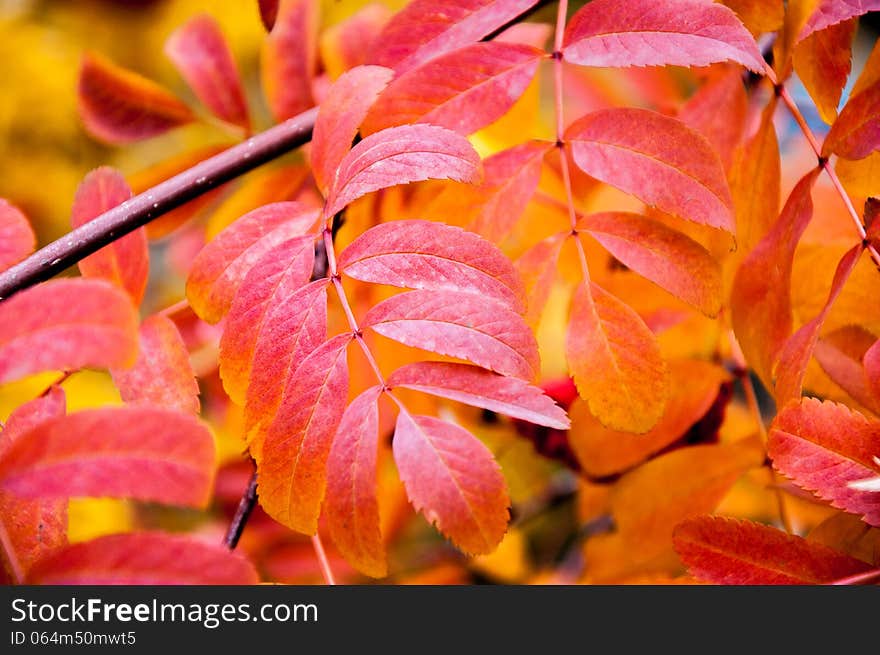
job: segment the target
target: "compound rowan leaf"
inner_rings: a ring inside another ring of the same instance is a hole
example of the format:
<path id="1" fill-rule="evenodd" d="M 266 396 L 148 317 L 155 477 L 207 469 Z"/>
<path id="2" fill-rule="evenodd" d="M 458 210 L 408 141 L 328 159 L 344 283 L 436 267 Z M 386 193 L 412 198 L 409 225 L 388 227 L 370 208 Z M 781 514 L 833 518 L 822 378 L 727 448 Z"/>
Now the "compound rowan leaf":
<path id="1" fill-rule="evenodd" d="M 277 414 L 266 430 L 263 442 L 255 453 L 258 469 L 258 488 L 260 504 L 272 518 L 293 530 L 308 534 L 316 534 L 317 522 L 327 483 L 326 465 L 333 439 L 345 408 L 348 391 L 348 371 L 346 348 L 353 338 L 351 334 L 342 334 L 330 339 L 309 355 L 287 378 Z"/>
<path id="2" fill-rule="evenodd" d="M 640 433 L 649 431 L 662 416 L 668 395 L 668 372 L 655 337 L 634 310 L 595 284 L 588 285 L 578 285 L 572 299 L 571 313 L 566 342 L 566 354 L 569 367 L 581 397 L 587 401 L 591 411 L 602 424 L 612 429 Z"/>
<path id="3" fill-rule="evenodd" d="M 880 147 L 880 80 L 858 93 L 850 98 L 833 124 L 822 146 L 823 157 L 835 154 L 846 159 L 863 159 Z"/>
<path id="4" fill-rule="evenodd" d="M 701 311 L 708 316 L 716 316 L 721 308 L 722 281 L 720 265 L 703 246 L 683 234 L 660 223 L 636 214 L 620 212 L 608 212 L 583 216 L 578 223 L 579 229 L 584 229 L 618 260 L 628 267 Z"/>
<path id="5" fill-rule="evenodd" d="M 852 46 L 857 24 L 855 18 L 813 33 L 795 47 L 793 61 L 795 70 L 815 103 L 821 117 L 828 124 L 833 123 L 837 115 L 837 109 L 852 66 Z"/>
<path id="6" fill-rule="evenodd" d="M 249 435 L 254 428 L 271 421 L 281 399 L 283 388 L 279 381 L 286 380 L 307 356 L 327 339 L 327 280 L 318 280 L 284 296 L 280 284 L 271 305 L 265 305 L 265 313 L 256 330 L 249 328 L 256 334 L 246 337 L 243 350 L 237 352 L 238 345 L 228 337 L 221 341 L 221 353 L 225 365 L 227 357 L 224 347 L 229 348 L 229 357 L 239 358 L 250 355 L 249 371 L 247 375 L 247 386 L 244 398 L 245 429 Z"/>
<path id="7" fill-rule="evenodd" d="M 139 352 L 137 360 L 132 368 L 111 370 L 111 374 L 123 400 L 128 403 L 145 403 L 195 414 L 200 412 L 199 389 L 186 346 L 178 329 L 172 320 L 159 313 L 144 320 L 139 331 Z"/>
<path id="8" fill-rule="evenodd" d="M 569 436 L 569 442 L 583 469 L 590 476 L 603 477 L 620 473 L 642 462 L 649 456 L 660 451 L 685 435 L 691 427 L 704 417 L 718 398 L 721 384 L 730 377 L 723 369 L 710 363 L 693 360 L 674 360 L 669 362 L 670 394 L 664 412 L 658 423 L 644 435 L 613 430 L 605 427 L 589 412 L 585 403 L 576 402 L 570 411 L 572 426 Z"/>
<path id="9" fill-rule="evenodd" d="M 61 279 L 44 283 L 23 291 L 0 303 L 0 383 L 9 381 L 42 371 L 57 370 L 74 370 L 85 367 L 106 368 L 132 366 L 137 354 L 137 315 L 126 293 L 103 280 Z"/>
<path id="10" fill-rule="evenodd" d="M 217 21 L 209 15 L 201 14 L 191 19 L 175 31 L 165 43 L 164 51 L 201 101 L 220 119 L 242 128 L 246 131 L 250 129 L 250 119 L 240 76 L 234 57 Z"/>
<path id="11" fill-rule="evenodd" d="M 0 550 L 0 557 L 7 572 L 13 582 L 20 583 L 24 581 L 24 575 L 33 564 L 67 543 L 67 499 L 24 499 L 6 491 L 0 491 L 0 529 L 5 532 L 7 539 Z M 10 416 L 0 435 L 0 458 L 19 436 L 26 433 L 44 421 L 50 421 L 63 416 L 66 410 L 65 394 L 60 387 L 52 387 L 47 393 L 17 408 Z"/>
<path id="12" fill-rule="evenodd" d="M 261 55 L 261 76 L 264 92 L 273 116 L 279 122 L 290 118 L 312 107 L 314 103 L 311 85 L 317 70 L 317 36 L 319 20 L 319 3 L 312 0 L 279 0 L 274 27 L 263 43 Z"/>
<path id="13" fill-rule="evenodd" d="M 79 111 L 86 128 L 97 139 L 114 145 L 125 144 L 156 136 L 195 120 L 195 115 L 182 101 L 158 84 L 133 72 L 120 67 L 103 57 L 89 52 L 83 59 L 79 75 L 78 90 Z"/>
<path id="14" fill-rule="evenodd" d="M 368 193 L 391 186 L 430 179 L 451 179 L 462 182 L 475 183 L 480 181 L 482 173 L 481 164 L 478 154 L 464 137 L 445 128 L 427 125 L 393 127 L 368 136 L 350 151 L 339 165 L 336 176 L 329 192 L 324 212 L 326 216 L 332 216 L 354 200 Z"/>
<path id="15" fill-rule="evenodd" d="M 735 211 L 737 244 L 741 252 L 749 253 L 766 234 L 778 219 L 781 190 L 781 166 L 779 146 L 773 119 L 777 102 L 773 98 L 764 110 L 757 131 L 736 153 L 730 176 L 730 185 Z"/>
<path id="16" fill-rule="evenodd" d="M 337 168 L 351 148 L 352 143 L 368 111 L 393 77 L 393 70 L 378 66 L 359 66 L 341 75 L 329 89 L 321 104 L 315 124 L 310 155 L 313 173 L 319 188 L 326 195 L 333 182 Z"/>
<path id="17" fill-rule="evenodd" d="M 505 114 L 527 88 L 535 74 L 540 60 L 544 57 L 543 51 L 529 46 L 497 42 L 473 44 L 438 57 L 411 69 L 396 78 L 381 95 L 370 111 L 364 124 L 367 134 L 402 124 L 425 123 L 445 127 L 464 135 L 468 135 L 492 123 Z"/>
<path id="18" fill-rule="evenodd" d="M 400 75 L 426 61 L 475 42 L 503 26 L 536 4 L 536 0 L 414 0 L 394 16 L 375 40 L 368 62 L 392 68 Z"/>
<path id="19" fill-rule="evenodd" d="M 4 199 L 0 198 L 0 272 L 17 263 L 33 252 L 36 242 L 36 237 L 27 218 L 21 211 Z"/>
<path id="20" fill-rule="evenodd" d="M 581 8 L 569 21 L 565 31 L 563 52 L 564 60 L 577 64 L 602 67 L 617 66 L 658 66 L 663 65 L 702 66 L 721 61 L 734 61 L 757 73 L 763 72 L 764 61 L 753 37 L 729 8 L 706 0 L 679 0 L 669 3 L 660 3 L 647 0 L 594 0 Z"/>
<path id="21" fill-rule="evenodd" d="M 880 416 L 880 368 L 876 372 L 877 389 L 873 394 L 870 387 L 871 348 L 877 341 L 876 337 L 865 329 L 858 326 L 845 326 L 819 339 L 815 347 L 814 356 L 824 372 L 839 386 L 856 401 L 876 414 Z"/>
<path id="22" fill-rule="evenodd" d="M 195 259 L 186 286 L 187 297 L 195 312 L 204 320 L 210 323 L 216 323 L 230 310 L 236 291 L 254 264 L 268 251 L 293 237 L 305 235 L 318 219 L 318 212 L 296 202 L 279 202 L 263 206 L 244 215 L 224 230 L 205 246 Z"/>
<path id="23" fill-rule="evenodd" d="M 773 366 L 781 349 L 791 333 L 792 320 L 791 297 L 791 273 L 795 249 L 812 216 L 811 190 L 819 172 L 815 169 L 801 179 L 792 191 L 777 221 L 741 264 L 735 275 L 731 296 L 732 326 L 749 366 L 758 374 L 767 388 L 771 388 Z"/>
<path id="24" fill-rule="evenodd" d="M 560 430 L 568 430 L 569 422 L 564 410 L 539 388 L 517 378 L 505 377 L 472 365 L 446 362 L 416 362 L 397 369 L 388 379 L 387 384 L 391 387 L 402 387 L 416 390 L 506 415 L 518 419 Z"/>
<path id="25" fill-rule="evenodd" d="M 880 422 L 872 421 L 840 404 L 805 397 L 800 402 L 789 404 L 779 413 L 771 426 L 768 443 L 768 453 L 773 461 L 773 466 L 800 486 L 813 492 L 836 507 L 861 516 L 869 524 L 880 525 L 880 494 L 851 488 L 848 484 L 855 481 L 877 476 L 880 469 L 873 458 L 880 452 Z"/>
<path id="26" fill-rule="evenodd" d="M 812 34 L 833 26 L 844 21 L 861 16 L 871 11 L 880 10 L 880 0 L 819 0 L 797 37 L 798 41 L 802 41 Z"/>
<path id="27" fill-rule="evenodd" d="M 231 399 L 238 404 L 244 404 L 248 385 L 255 362 L 255 353 L 258 348 L 266 349 L 266 339 L 279 341 L 274 345 L 282 347 L 288 346 L 299 352 L 290 352 L 288 357 L 296 355 L 301 358 L 322 342 L 324 334 L 314 334 L 324 329 L 307 322 L 305 328 L 295 329 L 297 322 L 309 316 L 300 312 L 308 309 L 314 300 L 308 295 L 295 295 L 309 280 L 314 266 L 314 236 L 299 236 L 285 241 L 264 253 L 253 265 L 237 291 L 225 323 L 220 345 L 219 366 L 224 388 Z M 312 347 L 302 352 L 295 344 L 303 337 L 302 347 Z M 302 307 L 297 303 L 305 301 Z"/>
<path id="28" fill-rule="evenodd" d="M 558 258 L 568 234 L 562 233 L 550 237 L 536 244 L 524 253 L 515 263 L 515 267 L 524 284 L 528 307 L 525 317 L 528 325 L 535 328 L 538 324 L 551 292 L 556 274 Z"/>
<path id="29" fill-rule="evenodd" d="M 501 471 L 488 448 L 462 427 L 428 416 L 413 416 L 402 410 L 398 416 L 392 447 L 396 465 L 410 501 L 423 515 L 462 550 L 471 555 L 490 553 L 500 543 L 507 529 L 509 498 Z"/>
<path id="30" fill-rule="evenodd" d="M 329 530 L 334 542 L 347 561 L 364 573 L 373 577 L 383 577 L 388 573 L 381 532 L 377 490 L 377 464 L 379 421 L 377 401 L 382 391 L 380 387 L 373 387 L 360 394 L 346 409 L 335 435 L 327 463 L 327 494 L 324 510 Z"/>
<path id="31" fill-rule="evenodd" d="M 748 99 L 742 79 L 741 72 L 737 69 L 732 69 L 705 83 L 682 107 L 677 117 L 690 127 L 707 138 L 717 151 L 726 171 L 730 169 L 736 148 L 740 145 L 743 135 L 748 107 Z"/>
<path id="32" fill-rule="evenodd" d="M 789 401 L 800 397 L 807 366 L 813 354 L 821 329 L 834 302 L 843 289 L 844 285 L 857 264 L 863 247 L 859 244 L 847 252 L 839 262 L 826 303 L 819 314 L 796 331 L 783 345 L 775 371 L 776 378 L 774 391 L 777 405 L 782 407 Z"/>
<path id="33" fill-rule="evenodd" d="M 785 584 L 824 584 L 871 569 L 869 564 L 824 546 L 761 524 L 722 517 L 701 516 L 687 519 L 676 528 L 673 539 L 676 550 L 691 574 L 704 581 L 720 584 L 756 585 Z"/>
<path id="34" fill-rule="evenodd" d="M 352 242 L 339 256 L 338 267 L 340 271 L 357 280 L 414 289 L 457 291 L 476 294 L 499 301 L 515 311 L 521 312 L 524 308 L 524 295 L 521 283 L 512 264 L 495 245 L 477 235 L 452 226 L 421 220 L 403 220 L 379 225 L 368 230 Z"/>
<path id="35" fill-rule="evenodd" d="M 502 305 L 469 293 L 418 290 L 393 296 L 372 308 L 361 325 L 403 344 L 466 360 L 504 375 L 533 380 L 539 371 L 539 358 L 535 338 L 520 316 Z"/>
<path id="36" fill-rule="evenodd" d="M 0 489 L 28 498 L 86 496 L 124 497 L 172 504 L 202 507 L 208 502 L 214 477 L 215 453 L 213 437 L 207 427 L 192 415 L 153 406 L 123 406 L 86 410 L 41 423 L 17 438 L 0 459 Z"/>
<path id="37" fill-rule="evenodd" d="M 574 161 L 587 174 L 635 196 L 648 204 L 685 219 L 732 233 L 734 229 L 731 198 L 720 159 L 707 140 L 680 121 L 648 110 L 633 108 L 612 108 L 588 114 L 571 125 L 566 132 L 566 141 L 570 143 Z"/>
<path id="38" fill-rule="evenodd" d="M 260 582 L 252 564 L 239 554 L 219 543 L 214 544 L 184 536 L 152 532 L 140 532 L 132 534 L 115 534 L 72 545 L 39 562 L 30 572 L 27 579 L 28 584 L 55 585 L 250 585 Z"/>
<path id="39" fill-rule="evenodd" d="M 145 292 L 149 271 L 149 254 L 145 228 L 139 228 L 79 261 L 78 266 L 83 276 L 103 278 L 126 290 L 135 305 L 139 305 Z M 109 167 L 101 167 L 89 173 L 78 187 L 72 209 L 71 227 L 77 228 L 131 198 L 132 192 L 121 173 Z"/>

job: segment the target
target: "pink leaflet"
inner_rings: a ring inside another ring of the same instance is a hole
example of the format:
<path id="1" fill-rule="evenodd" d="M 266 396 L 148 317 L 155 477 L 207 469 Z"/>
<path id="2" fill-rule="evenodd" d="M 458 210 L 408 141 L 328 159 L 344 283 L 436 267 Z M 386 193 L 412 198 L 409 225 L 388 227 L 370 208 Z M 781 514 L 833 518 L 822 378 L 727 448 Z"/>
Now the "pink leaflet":
<path id="1" fill-rule="evenodd" d="M 504 375 L 533 380 L 539 371 L 539 357 L 535 338 L 520 316 L 501 305 L 470 294 L 445 291 L 423 291 L 419 290 L 396 295 L 373 307 L 366 316 L 362 325 L 398 342 L 440 354 L 464 359 Z"/>
<path id="2" fill-rule="evenodd" d="M 27 218 L 20 210 L 4 199 L 0 199 L 0 272 L 17 263 L 33 252 L 36 242 L 36 238 Z"/>
<path id="3" fill-rule="evenodd" d="M 264 92 L 273 116 L 279 122 L 292 117 L 312 107 L 314 103 L 311 86 L 317 67 L 317 35 L 319 20 L 319 3 L 314 0 L 280 0 L 272 30 L 264 41 L 261 60 L 261 75 Z"/>
<path id="4" fill-rule="evenodd" d="M 534 76 L 544 52 L 529 46 L 492 42 L 474 44 L 435 58 L 398 76 L 381 95 L 364 122 L 364 129 L 367 134 L 401 124 L 424 123 L 446 127 L 463 135 L 468 135 L 492 123 L 506 113 L 526 89 Z"/>
<path id="5" fill-rule="evenodd" d="M 880 0 L 818 0 L 816 7 L 799 34 L 796 40 L 801 41 L 811 34 L 836 24 L 865 14 L 871 11 L 880 10 Z"/>
<path id="6" fill-rule="evenodd" d="M 105 368 L 132 366 L 137 354 L 137 315 L 127 294 L 104 280 L 90 280 L 77 278 L 53 280 L 34 286 L 0 303 L 0 383 L 17 379 L 37 372 L 53 370 L 74 370 L 85 367 Z"/>
<path id="7" fill-rule="evenodd" d="M 321 104 L 314 127 L 310 157 L 314 176 L 319 188 L 326 195 L 334 179 L 337 167 L 349 151 L 360 126 L 374 102 L 393 77 L 393 71 L 379 66 L 359 66 L 343 74 L 331 86 Z"/>
<path id="8" fill-rule="evenodd" d="M 533 6 L 537 0 L 414 0 L 395 15 L 375 40 L 368 62 L 392 68 L 401 74 L 428 60 L 477 41 L 501 27 Z"/>
<path id="9" fill-rule="evenodd" d="M 297 202 L 277 202 L 260 207 L 244 215 L 226 228 L 204 247 L 195 259 L 187 283 L 187 296 L 193 309 L 204 320 L 210 323 L 217 323 L 229 310 L 236 291 L 250 269 L 268 250 L 293 237 L 306 234 L 319 217 L 317 212 Z"/>
<path id="10" fill-rule="evenodd" d="M 593 0 L 578 11 L 569 21 L 565 32 L 563 53 L 565 60 L 577 64 L 602 67 L 619 66 L 657 66 L 661 65 L 702 66 L 726 60 L 735 61 L 758 73 L 764 70 L 764 61 L 753 37 L 729 8 L 706 0 L 678 0 L 674 2 L 656 2 L 652 0 Z"/>
<path id="11" fill-rule="evenodd" d="M 434 222 L 417 220 L 402 220 L 378 225 L 365 232 L 353 241 L 339 256 L 338 267 L 340 271 L 357 280 L 414 289 L 457 291 L 481 295 L 500 301 L 513 310 L 521 313 L 524 308 L 524 297 L 522 285 L 511 263 L 495 245 L 477 235 L 458 228 Z"/>
<path id="12" fill-rule="evenodd" d="M 332 216 L 354 200 L 368 193 L 391 186 L 430 179 L 451 179 L 462 182 L 473 183 L 480 181 L 482 170 L 479 156 L 465 138 L 445 128 L 427 125 L 393 127 L 369 136 L 352 149 L 341 162 L 327 198 L 324 215 Z"/>
<path id="13" fill-rule="evenodd" d="M 664 211 L 694 222 L 733 233 L 734 221 L 731 196 L 720 159 L 707 140 L 678 120 L 648 110 L 633 108 L 612 108 L 591 113 L 575 122 L 566 130 L 566 141 L 570 142 L 574 160 L 578 167 L 589 175 L 636 196 L 643 201 Z"/>
<path id="14" fill-rule="evenodd" d="M 418 362 L 403 366 L 393 373 L 387 381 L 389 387 L 405 387 L 510 416 L 514 418 L 560 430 L 568 430 L 570 424 L 564 410 L 540 389 L 519 379 L 503 376 L 471 365 L 446 362 Z"/>
<path id="15" fill-rule="evenodd" d="M 246 131 L 250 129 L 250 119 L 238 69 L 231 51 L 217 21 L 209 15 L 203 14 L 194 17 L 175 31 L 165 43 L 165 52 L 201 101 L 220 119 L 242 128 Z"/>
<path id="16" fill-rule="evenodd" d="M 81 260 L 78 265 L 83 277 L 95 277 L 107 279 L 128 292 L 135 305 L 139 305 L 145 292 L 149 270 L 149 253 L 145 227 L 141 227 Z M 109 167 L 101 167 L 90 172 L 79 186 L 73 203 L 71 221 L 72 227 L 77 228 L 132 197 L 132 191 L 121 173 Z"/>
<path id="17" fill-rule="evenodd" d="M 354 399 L 345 411 L 336 433 L 327 464 L 327 490 L 324 511 L 330 533 L 338 549 L 356 568 L 373 577 L 383 577 L 388 572 L 380 527 L 380 519 L 377 495 L 377 466 L 379 419 L 377 402 L 382 388 L 377 386 L 368 389 Z"/>

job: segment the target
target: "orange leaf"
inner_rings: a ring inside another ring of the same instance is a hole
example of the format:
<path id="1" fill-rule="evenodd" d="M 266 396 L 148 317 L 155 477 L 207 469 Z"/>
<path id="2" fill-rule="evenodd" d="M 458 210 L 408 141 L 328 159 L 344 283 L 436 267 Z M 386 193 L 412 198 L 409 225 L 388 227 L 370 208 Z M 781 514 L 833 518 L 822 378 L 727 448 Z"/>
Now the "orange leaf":
<path id="1" fill-rule="evenodd" d="M 794 51 L 794 68 L 815 103 L 821 117 L 828 124 L 832 124 L 837 116 L 837 109 L 852 66 L 852 46 L 857 24 L 856 19 L 851 19 L 812 34 L 798 44 Z"/>
<path id="2" fill-rule="evenodd" d="M 399 414 L 392 444 L 395 462 L 411 503 L 432 523 L 466 553 L 474 555 L 491 553 L 502 539 L 507 528 L 509 499 L 502 474 L 490 451 L 466 430 L 456 425 L 429 416 L 412 416 L 402 409 Z"/>
<path id="3" fill-rule="evenodd" d="M 387 572 L 377 496 L 377 461 L 379 424 L 377 402 L 382 390 L 378 387 L 372 387 L 357 397 L 347 408 L 337 429 L 327 464 L 327 493 L 325 511 L 330 532 L 336 545 L 349 562 L 359 570 L 373 577 L 384 577 Z"/>
<path id="4" fill-rule="evenodd" d="M 137 315 L 126 293 L 103 280 L 61 279 L 39 284 L 0 303 L 0 382 L 5 382 L 43 371 L 56 370 L 74 370 L 85 367 L 105 368 L 131 366 L 137 356 Z"/>
<path id="5" fill-rule="evenodd" d="M 549 299 L 556 273 L 558 259 L 563 245 L 569 234 L 561 233 L 547 238 L 526 251 L 515 263 L 516 270 L 523 283 L 528 304 L 527 312 L 525 316 L 527 324 L 533 328 L 539 323 L 541 315 Z"/>
<path id="6" fill-rule="evenodd" d="M 144 320 L 140 328 L 140 348 L 138 358 L 133 368 L 112 370 L 111 374 L 123 400 L 129 403 L 150 404 L 196 414 L 200 413 L 199 389 L 185 344 L 174 322 L 159 313 Z"/>
<path id="7" fill-rule="evenodd" d="M 670 396 L 661 420 L 646 434 L 635 434 L 607 429 L 590 414 L 584 403 L 576 402 L 571 411 L 572 426 L 569 436 L 569 441 L 584 471 L 590 476 L 601 477 L 612 475 L 630 468 L 684 436 L 690 428 L 708 412 L 718 397 L 720 384 L 730 377 L 723 369 L 710 363 L 693 360 L 674 360 L 669 363 L 670 377 Z"/>
<path id="8" fill-rule="evenodd" d="M 726 170 L 730 168 L 735 150 L 739 145 L 743 135 L 748 107 L 748 101 L 740 70 L 732 69 L 704 84 L 682 107 L 678 116 L 684 123 L 707 138 L 718 153 Z"/>
<path id="9" fill-rule="evenodd" d="M 84 58 L 80 70 L 78 90 L 79 110 L 86 127 L 93 136 L 110 144 L 125 144 L 156 136 L 174 128 L 194 121 L 195 117 L 191 110 L 174 95 L 154 82 L 135 73 L 120 67 L 103 57 L 90 52 Z"/>
<path id="10" fill-rule="evenodd" d="M 78 265 L 83 276 L 103 278 L 126 290 L 135 305 L 139 305 L 145 293 L 149 270 L 149 254 L 145 228 L 139 228 L 79 261 Z M 71 222 L 74 229 L 81 226 L 131 198 L 132 192 L 121 173 L 109 167 L 101 167 L 89 173 L 78 188 L 73 205 Z"/>
<path id="11" fill-rule="evenodd" d="M 373 3 L 365 6 L 345 20 L 322 30 L 319 42 L 321 60 L 331 79 L 336 79 L 344 72 L 365 63 L 370 46 L 387 23 L 393 12 L 383 4 Z"/>
<path id="12" fill-rule="evenodd" d="M 870 388 L 870 360 L 863 366 L 863 359 L 877 340 L 873 334 L 857 326 L 846 326 L 819 339 L 815 347 L 814 356 L 825 373 L 839 386 L 856 401 L 876 414 L 880 415 L 880 370 L 877 371 L 877 390 L 873 395 Z"/>
<path id="13" fill-rule="evenodd" d="M 32 569 L 27 580 L 28 584 L 55 585 L 214 585 L 256 584 L 259 580 L 253 566 L 243 557 L 220 544 L 208 543 L 183 536 L 151 532 L 110 535 L 82 543 L 72 545 L 44 560 Z"/>
<path id="14" fill-rule="evenodd" d="M 849 99 L 832 126 L 822 146 L 822 153 L 825 157 L 835 154 L 846 159 L 863 159 L 880 147 L 880 80 Z"/>
<path id="15" fill-rule="evenodd" d="M 880 470 L 874 459 L 880 452 L 880 422 L 872 421 L 842 405 L 828 401 L 806 398 L 797 403 L 790 404 L 779 413 L 771 426 L 768 443 L 768 452 L 775 468 L 801 486 L 812 491 L 838 508 L 863 516 L 865 521 L 873 525 L 880 525 L 880 494 L 850 487 L 848 483 L 877 476 Z"/>
<path id="16" fill-rule="evenodd" d="M 674 538 L 675 547 L 691 574 L 702 580 L 719 584 L 741 584 L 758 585 L 781 584 L 822 584 L 869 570 L 870 565 L 824 546 L 761 524 L 719 517 L 703 516 L 686 520 L 676 528 Z"/>
<path id="17" fill-rule="evenodd" d="M 791 273 L 794 254 L 798 242 L 812 216 L 811 190 L 820 169 L 814 169 L 803 178 L 792 191 L 781 214 L 772 228 L 742 263 L 736 273 L 731 296 L 732 325 L 748 364 L 760 377 L 767 388 L 771 388 L 773 364 L 791 331 L 792 320 L 791 297 Z"/>
<path id="18" fill-rule="evenodd" d="M 570 322 L 566 342 L 566 351 L 569 367 L 580 394 L 589 403 L 590 411 L 606 426 L 613 429 L 642 433 L 652 428 L 662 416 L 668 395 L 668 372 L 655 337 L 634 310 L 592 282 L 589 286 L 579 285 L 573 296 Z"/>

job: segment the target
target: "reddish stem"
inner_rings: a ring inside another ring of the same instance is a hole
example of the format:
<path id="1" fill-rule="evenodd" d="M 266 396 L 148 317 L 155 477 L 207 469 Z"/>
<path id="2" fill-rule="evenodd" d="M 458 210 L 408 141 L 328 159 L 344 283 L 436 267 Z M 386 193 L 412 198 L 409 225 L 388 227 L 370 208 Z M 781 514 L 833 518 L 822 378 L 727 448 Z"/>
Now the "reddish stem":
<path id="1" fill-rule="evenodd" d="M 334 585 L 336 584 L 334 576 L 327 557 L 320 537 L 318 533 L 314 534 L 311 539 L 311 540 L 318 559 L 324 580 L 327 585 Z"/>
<path id="2" fill-rule="evenodd" d="M 869 571 L 853 575 L 827 583 L 828 585 L 839 586 L 852 585 L 865 583 L 880 579 L 880 569 L 874 569 Z"/>

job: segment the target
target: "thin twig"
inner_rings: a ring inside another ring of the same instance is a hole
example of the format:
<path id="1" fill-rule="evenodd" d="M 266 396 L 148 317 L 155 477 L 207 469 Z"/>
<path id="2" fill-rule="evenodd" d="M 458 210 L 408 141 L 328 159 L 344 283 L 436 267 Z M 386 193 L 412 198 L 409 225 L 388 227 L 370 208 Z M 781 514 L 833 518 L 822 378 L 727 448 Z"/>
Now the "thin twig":
<path id="1" fill-rule="evenodd" d="M 252 474 L 247 487 L 240 500 L 232 520 L 228 528 L 223 541 L 224 545 L 231 550 L 236 548 L 249 518 L 255 507 L 258 498 L 257 493 L 257 473 L 255 469 Z"/>
<path id="2" fill-rule="evenodd" d="M 870 582 L 874 580 L 880 579 L 880 568 L 849 576 L 827 583 L 828 585 L 837 586 L 842 586 L 860 584 Z"/>
<path id="3" fill-rule="evenodd" d="M 331 586 L 336 584 L 334 576 L 328 560 L 320 537 L 317 532 L 311 539 L 314 549 L 318 559 L 323 577 L 326 584 Z"/>

